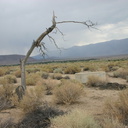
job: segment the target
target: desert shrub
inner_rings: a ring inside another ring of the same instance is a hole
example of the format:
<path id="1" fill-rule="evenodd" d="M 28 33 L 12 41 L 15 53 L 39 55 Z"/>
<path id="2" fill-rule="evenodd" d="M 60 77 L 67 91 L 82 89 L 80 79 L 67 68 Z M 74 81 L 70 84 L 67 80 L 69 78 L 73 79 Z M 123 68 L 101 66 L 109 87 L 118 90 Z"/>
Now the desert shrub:
<path id="1" fill-rule="evenodd" d="M 11 107 L 11 99 L 13 95 L 14 87 L 15 86 L 11 85 L 4 84 L 4 85 L 0 87 L 0 111 L 4 109 L 6 109 L 10 107 Z"/>
<path id="2" fill-rule="evenodd" d="M 6 119 L 4 122 L 0 121 L 0 128 L 18 128 L 18 126 L 14 123 L 12 118 L 8 118 L 10 119 Z"/>
<path id="3" fill-rule="evenodd" d="M 41 70 L 41 71 L 49 73 L 53 73 L 53 69 L 54 70 L 50 64 L 48 65 L 44 65 Z"/>
<path id="4" fill-rule="evenodd" d="M 88 77 L 86 85 L 93 87 L 98 87 L 106 84 L 107 83 L 100 78 L 101 77 L 96 76 L 92 76 L 94 75 Z"/>
<path id="5" fill-rule="evenodd" d="M 50 95 L 53 94 L 53 91 L 55 87 L 59 84 L 58 81 L 50 79 L 48 80 L 42 80 L 38 81 L 36 85 L 38 86 L 42 86 L 42 89 L 43 87 L 46 95 Z"/>
<path id="6" fill-rule="evenodd" d="M 62 116 L 54 117 L 56 118 L 52 119 L 52 123 L 54 127 L 61 128 L 101 128 L 101 126 L 97 123 L 93 117 L 87 115 L 87 113 L 85 111 L 76 109 L 77 110 L 74 110 L 71 112 Z"/>
<path id="7" fill-rule="evenodd" d="M 57 68 L 55 69 L 54 69 L 53 73 L 59 73 L 63 74 L 63 72 L 61 68 Z"/>
<path id="8" fill-rule="evenodd" d="M 18 107 L 22 109 L 25 113 L 31 112 L 39 108 L 42 104 L 42 99 L 43 95 L 44 95 L 42 86 L 36 86 L 35 89 L 30 89 L 27 91 L 26 92 L 26 93 L 23 98 L 24 99 L 20 101 L 19 104 L 17 104 Z"/>
<path id="9" fill-rule="evenodd" d="M 15 76 L 11 75 L 8 75 L 0 79 L 0 84 L 3 84 L 1 85 L 6 84 L 10 84 L 17 83 L 17 80 Z"/>
<path id="10" fill-rule="evenodd" d="M 92 65 L 93 64 L 88 64 L 88 65 L 83 67 L 83 71 L 96 71 L 97 70 L 96 66 Z"/>
<path id="11" fill-rule="evenodd" d="M 18 70 L 14 73 L 17 78 L 20 78 L 21 76 L 21 72 L 22 71 Z"/>
<path id="12" fill-rule="evenodd" d="M 56 79 L 59 80 L 63 78 L 61 74 L 59 73 L 55 73 L 52 75 L 51 76 L 52 79 Z"/>
<path id="13" fill-rule="evenodd" d="M 41 76 L 43 79 L 47 79 L 49 76 L 50 75 L 46 72 L 43 72 Z"/>
<path id="14" fill-rule="evenodd" d="M 108 71 L 113 71 L 117 70 L 117 65 L 114 63 L 110 63 L 106 66 L 108 67 Z"/>
<path id="15" fill-rule="evenodd" d="M 113 73 L 113 76 L 117 78 L 118 77 L 125 79 L 126 79 L 126 78 L 128 75 L 128 70 L 122 69 L 120 69 L 116 71 Z"/>
<path id="16" fill-rule="evenodd" d="M 29 68 L 25 70 L 28 72 L 26 73 L 35 73 L 40 71 L 40 69 L 34 68 Z"/>
<path id="17" fill-rule="evenodd" d="M 5 73 L 4 69 L 1 68 L 0 71 L 0 76 L 6 75 L 5 74 Z"/>
<path id="18" fill-rule="evenodd" d="M 84 66 L 83 71 L 89 71 L 89 67 L 85 67 Z"/>
<path id="19" fill-rule="evenodd" d="M 67 74 L 74 74 L 80 72 L 81 70 L 79 67 L 75 66 L 71 65 L 73 66 L 67 66 L 69 67 L 65 68 L 64 73 Z"/>
<path id="20" fill-rule="evenodd" d="M 128 76 L 126 76 L 126 82 L 128 82 Z"/>
<path id="21" fill-rule="evenodd" d="M 106 117 L 102 119 L 104 120 L 101 121 L 101 124 L 102 128 L 125 128 L 125 125 L 119 122 L 118 119 L 108 118 L 110 117 Z"/>
<path id="22" fill-rule="evenodd" d="M 63 79 L 70 79 L 70 77 L 68 76 L 64 76 Z"/>
<path id="23" fill-rule="evenodd" d="M 122 91 L 119 95 L 118 99 L 116 101 L 112 101 L 110 98 L 108 101 L 106 101 L 104 109 L 104 113 L 111 117 L 117 118 L 119 121 L 120 122 L 126 125 L 128 125 L 128 99 L 127 101 L 128 97 L 128 90 L 123 90 L 125 91 Z"/>
<path id="24" fill-rule="evenodd" d="M 68 81 L 64 81 L 64 79 L 62 83 L 59 87 L 55 88 L 54 95 L 54 99 L 55 103 L 70 104 L 77 102 L 78 98 L 79 99 L 83 92 L 83 88 L 78 84 L 77 84 L 74 82 Z"/>
<path id="25" fill-rule="evenodd" d="M 31 86 L 37 85 L 36 84 L 36 83 L 41 77 L 39 74 L 35 73 L 29 73 L 31 74 L 27 74 L 26 81 L 26 85 Z"/>

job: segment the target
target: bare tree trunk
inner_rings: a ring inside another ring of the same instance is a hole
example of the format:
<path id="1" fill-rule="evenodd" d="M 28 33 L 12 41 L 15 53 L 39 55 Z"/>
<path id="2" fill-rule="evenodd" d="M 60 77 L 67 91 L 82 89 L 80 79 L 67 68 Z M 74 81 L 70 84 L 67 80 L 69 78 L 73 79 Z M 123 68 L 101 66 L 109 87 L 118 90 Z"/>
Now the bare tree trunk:
<path id="1" fill-rule="evenodd" d="M 26 63 L 28 59 L 35 47 L 41 47 L 41 42 L 45 36 L 49 34 L 49 33 L 53 31 L 53 29 L 56 27 L 55 16 L 53 12 L 52 26 L 50 27 L 38 37 L 36 41 L 33 41 L 33 42 L 30 48 L 25 57 L 26 58 L 21 59 L 20 63 L 21 67 L 21 85 L 17 87 L 16 92 L 18 96 L 19 100 L 20 101 L 23 97 L 24 93 L 25 95 L 26 86 L 26 82 L 25 67 Z"/>
<path id="2" fill-rule="evenodd" d="M 36 41 L 33 41 L 33 42 L 30 48 L 25 57 L 26 58 L 21 59 L 20 63 L 21 65 L 21 85 L 17 87 L 16 92 L 19 98 L 19 101 L 22 99 L 24 94 L 25 94 L 26 86 L 26 81 L 25 70 L 25 66 L 28 59 L 35 47 L 40 47 L 41 51 L 45 54 L 43 50 L 42 49 L 42 45 L 45 50 L 45 46 L 42 44 L 41 43 L 41 42 L 45 36 L 47 36 L 51 39 L 52 39 L 56 46 L 57 46 L 55 41 L 51 36 L 47 35 L 54 30 L 56 27 L 58 31 L 59 30 L 56 26 L 56 24 L 67 23 L 80 23 L 85 25 L 89 28 L 92 27 L 90 28 L 94 28 L 95 23 L 94 25 L 91 21 L 84 22 L 72 21 L 67 21 L 57 22 L 55 21 L 56 15 L 55 17 L 54 13 L 53 11 L 52 26 L 45 30 L 47 31 L 44 32 L 38 37 Z M 62 34 L 60 31 L 59 32 Z"/>

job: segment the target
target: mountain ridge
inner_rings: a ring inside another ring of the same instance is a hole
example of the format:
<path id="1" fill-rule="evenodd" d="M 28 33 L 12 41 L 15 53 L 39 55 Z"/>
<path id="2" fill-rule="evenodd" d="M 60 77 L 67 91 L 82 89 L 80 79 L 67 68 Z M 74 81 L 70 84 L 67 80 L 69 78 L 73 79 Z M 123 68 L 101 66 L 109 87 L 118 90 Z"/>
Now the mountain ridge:
<path id="1" fill-rule="evenodd" d="M 20 64 L 20 59 L 24 58 L 26 56 L 24 55 L 15 54 L 12 54 L 8 55 L 0 55 L 0 65 L 11 65 Z M 32 62 L 36 60 L 35 59 L 31 57 L 29 57 L 28 60 L 28 62 Z"/>
<path id="2" fill-rule="evenodd" d="M 56 50 L 54 51 L 49 52 L 46 54 L 50 57 L 57 58 L 77 58 L 90 57 L 107 56 L 119 55 L 128 54 L 128 38 L 124 39 L 118 40 L 113 40 L 104 42 L 96 43 L 97 44 L 92 44 L 80 46 L 74 46 L 65 50 L 61 50 L 61 54 L 58 53 L 60 52 Z M 38 57 L 39 56 L 36 56 L 36 60 Z M 35 58 L 34 56 L 33 58 Z"/>

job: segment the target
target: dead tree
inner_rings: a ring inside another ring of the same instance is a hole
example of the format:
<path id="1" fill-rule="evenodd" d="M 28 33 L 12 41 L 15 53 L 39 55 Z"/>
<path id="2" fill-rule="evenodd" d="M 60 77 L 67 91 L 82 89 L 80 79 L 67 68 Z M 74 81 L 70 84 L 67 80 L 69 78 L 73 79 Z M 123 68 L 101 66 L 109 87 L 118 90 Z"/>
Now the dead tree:
<path id="1" fill-rule="evenodd" d="M 89 21 L 82 22 L 76 21 L 68 21 L 56 22 L 56 17 L 53 11 L 52 24 L 52 26 L 47 29 L 34 41 L 33 42 L 30 48 L 25 57 L 26 58 L 21 59 L 20 63 L 21 65 L 21 86 L 17 88 L 17 93 L 20 101 L 25 93 L 26 88 L 26 84 L 25 69 L 25 65 L 28 59 L 35 47 L 39 47 L 43 55 L 45 55 L 45 49 L 46 51 L 45 44 L 41 42 L 44 38 L 45 36 L 49 36 L 47 37 L 51 38 L 49 39 L 53 41 L 57 48 L 57 45 L 55 41 L 49 34 L 50 33 L 55 29 L 57 30 L 55 31 L 59 31 L 63 36 L 63 33 L 57 28 L 57 24 L 68 23 L 76 23 L 85 25 L 88 29 L 93 28 L 95 28 L 96 23 L 95 25 L 93 22 Z"/>

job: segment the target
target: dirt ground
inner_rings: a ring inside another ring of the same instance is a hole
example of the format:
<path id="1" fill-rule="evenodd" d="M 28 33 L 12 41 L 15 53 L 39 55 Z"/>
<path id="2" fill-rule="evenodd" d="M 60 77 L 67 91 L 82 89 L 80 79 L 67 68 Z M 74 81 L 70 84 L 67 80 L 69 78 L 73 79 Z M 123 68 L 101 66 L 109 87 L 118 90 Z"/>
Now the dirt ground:
<path id="1" fill-rule="evenodd" d="M 48 102 L 48 104 L 50 104 L 62 110 L 72 110 L 76 108 L 82 109 L 86 111 L 89 114 L 91 114 L 95 116 L 100 115 L 103 113 L 103 108 L 105 101 L 109 98 L 113 99 L 113 102 L 118 97 L 118 93 L 121 91 L 115 90 L 101 90 L 97 88 L 87 87 L 85 87 L 84 90 L 85 93 L 84 94 L 79 100 L 78 103 L 70 105 L 55 105 L 52 100 L 53 95 L 45 95 L 44 100 Z M 0 113 L 0 119 L 4 120 L 9 118 L 13 118 L 14 120 L 14 122 L 16 122 L 21 119 L 24 114 L 23 114 L 22 110 L 13 108 L 12 109 L 4 110 L 1 112 Z M 114 78 L 107 76 L 107 81 L 110 82 L 116 82 L 121 84 L 125 84 L 128 85 L 128 82 L 127 84 L 126 80 L 119 78 Z M 74 76 L 74 75 L 67 75 L 72 79 L 76 78 Z M 20 79 L 18 79 L 18 84 L 20 83 Z"/>

